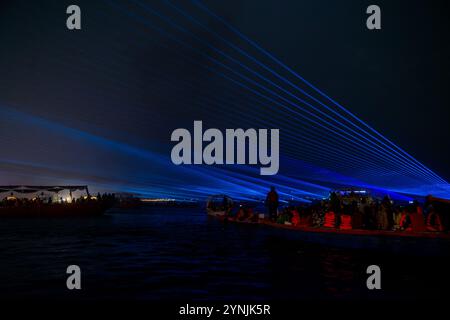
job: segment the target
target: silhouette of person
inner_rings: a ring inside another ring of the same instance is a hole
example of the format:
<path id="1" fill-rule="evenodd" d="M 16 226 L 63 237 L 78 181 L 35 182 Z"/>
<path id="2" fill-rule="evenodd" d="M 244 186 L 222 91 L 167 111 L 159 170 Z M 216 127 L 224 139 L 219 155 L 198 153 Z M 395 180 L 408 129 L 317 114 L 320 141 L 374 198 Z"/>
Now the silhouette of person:
<path id="1" fill-rule="evenodd" d="M 267 195 L 265 203 L 267 207 L 269 212 L 269 216 L 270 220 L 275 221 L 277 217 L 277 212 L 279 204 L 279 197 L 277 192 L 276 191 L 274 186 L 273 185 Z"/>

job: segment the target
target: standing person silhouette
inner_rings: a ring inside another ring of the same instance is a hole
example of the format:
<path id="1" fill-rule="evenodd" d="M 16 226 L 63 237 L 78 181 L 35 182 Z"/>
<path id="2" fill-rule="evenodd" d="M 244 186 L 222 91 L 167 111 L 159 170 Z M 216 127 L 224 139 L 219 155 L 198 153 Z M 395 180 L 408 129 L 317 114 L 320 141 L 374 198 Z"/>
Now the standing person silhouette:
<path id="1" fill-rule="evenodd" d="M 271 221 L 276 221 L 277 215 L 277 211 L 279 204 L 279 197 L 277 192 L 276 191 L 274 186 L 271 186 L 270 190 L 267 195 L 265 203 L 268 209 L 269 213 L 269 217 Z"/>

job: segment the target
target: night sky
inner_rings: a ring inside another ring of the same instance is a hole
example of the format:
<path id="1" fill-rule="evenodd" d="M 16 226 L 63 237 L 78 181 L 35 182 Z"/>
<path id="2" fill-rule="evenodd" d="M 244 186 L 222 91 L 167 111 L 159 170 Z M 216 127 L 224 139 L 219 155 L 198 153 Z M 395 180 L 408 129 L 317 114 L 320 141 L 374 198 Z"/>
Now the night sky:
<path id="1" fill-rule="evenodd" d="M 424 194 L 435 192 L 441 196 L 450 197 L 450 187 L 441 181 L 450 179 L 449 80 L 448 2 L 444 1 L 286 1 L 253 0 L 203 1 L 204 5 L 261 47 L 415 158 L 442 179 L 430 179 L 427 171 L 410 172 L 411 159 L 399 163 L 393 151 L 381 145 L 372 150 L 389 162 L 381 162 L 365 149 L 366 140 L 353 144 L 317 127 L 309 131 L 293 113 L 242 88 L 228 78 L 237 79 L 232 70 L 242 73 L 254 81 L 265 82 L 254 76 L 260 74 L 280 85 L 281 89 L 265 83 L 275 94 L 269 94 L 282 103 L 277 94 L 295 102 L 286 92 L 296 92 L 258 65 L 242 56 L 223 40 L 229 41 L 293 83 L 306 90 L 341 114 L 338 109 L 223 24 L 190 1 L 133 1 L 107 0 L 85 1 L 4 1 L 0 5 L 0 184 L 57 184 L 80 183 L 92 185 L 99 190 L 132 192 L 150 196 L 202 196 L 220 191 L 260 196 L 271 183 L 279 186 L 286 194 L 320 196 L 336 185 L 372 186 L 397 192 Z M 170 161 L 170 133 L 179 126 L 192 130 L 193 120 L 203 120 L 206 127 L 229 128 L 281 128 L 281 161 L 279 176 L 261 178 L 253 167 L 176 167 Z M 365 27 L 366 7 L 371 4 L 380 5 L 382 13 L 382 30 L 370 31 Z M 66 27 L 66 7 L 71 4 L 80 5 L 82 12 L 82 31 L 69 31 Z M 238 62 L 246 63 L 255 73 L 248 73 Z M 332 150 L 338 142 L 344 145 L 337 152 Z M 207 29 L 186 18 L 192 17 Z M 298 137 L 309 136 L 307 143 Z M 231 62 L 224 54 L 236 59 Z M 251 83 L 250 89 L 260 90 Z"/>

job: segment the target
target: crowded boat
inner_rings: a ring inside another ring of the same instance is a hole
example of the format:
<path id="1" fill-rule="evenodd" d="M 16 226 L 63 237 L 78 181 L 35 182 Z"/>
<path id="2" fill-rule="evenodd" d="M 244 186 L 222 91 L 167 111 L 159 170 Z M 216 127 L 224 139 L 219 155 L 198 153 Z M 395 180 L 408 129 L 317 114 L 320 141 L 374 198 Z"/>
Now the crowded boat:
<path id="1" fill-rule="evenodd" d="M 87 186 L 0 186 L 0 192 L 3 196 L 0 201 L 0 217 L 27 217 L 50 216 L 94 216 L 103 214 L 108 209 L 112 207 L 116 201 L 115 194 L 97 194 L 95 197 L 90 194 Z"/>

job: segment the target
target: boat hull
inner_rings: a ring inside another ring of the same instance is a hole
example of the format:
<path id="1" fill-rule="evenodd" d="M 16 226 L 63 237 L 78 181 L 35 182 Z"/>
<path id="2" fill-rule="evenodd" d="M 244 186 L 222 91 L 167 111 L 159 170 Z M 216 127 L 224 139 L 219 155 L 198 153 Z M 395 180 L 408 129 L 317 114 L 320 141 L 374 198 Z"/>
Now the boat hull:
<path id="1" fill-rule="evenodd" d="M 257 222 L 240 221 L 229 218 L 220 217 L 222 221 L 241 224 L 249 224 L 271 228 L 271 234 L 291 240 L 295 240 L 329 246 L 354 249 L 377 250 L 385 252 L 408 254 L 417 254 L 435 256 L 450 255 L 450 235 L 445 233 L 425 232 L 392 231 L 370 230 L 341 230 L 334 228 L 323 228 L 299 227 L 291 225 L 279 224 L 266 220 L 260 220 Z"/>

